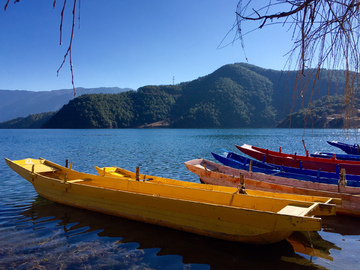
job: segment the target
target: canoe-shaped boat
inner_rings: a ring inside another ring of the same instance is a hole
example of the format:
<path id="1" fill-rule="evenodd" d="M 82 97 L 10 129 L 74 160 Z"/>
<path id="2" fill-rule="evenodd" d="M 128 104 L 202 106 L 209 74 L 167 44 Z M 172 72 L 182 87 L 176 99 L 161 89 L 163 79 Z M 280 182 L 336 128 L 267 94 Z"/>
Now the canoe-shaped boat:
<path id="1" fill-rule="evenodd" d="M 329 159 L 345 160 L 352 161 L 360 161 L 360 155 L 348 154 L 340 154 L 329 152 L 314 152 L 316 153 L 309 155 L 312 157 L 324 158 Z"/>
<path id="2" fill-rule="evenodd" d="M 226 164 L 224 164 L 223 161 L 226 162 L 223 158 L 225 158 L 230 161 L 228 163 L 232 164 L 233 161 L 236 161 L 240 164 L 244 166 L 239 169 L 244 169 L 247 168 L 248 170 L 251 162 L 252 171 L 257 172 L 270 171 L 279 172 L 281 166 L 276 165 L 274 164 L 270 164 L 243 156 L 237 154 L 231 151 L 222 149 L 223 155 L 219 155 L 213 152 L 211 152 L 215 159 L 217 159 L 217 160 L 225 165 L 232 167 L 233 166 Z"/>
<path id="3" fill-rule="evenodd" d="M 333 156 L 331 159 L 323 158 L 314 158 L 310 156 L 309 155 L 307 149 L 306 151 L 307 155 L 305 156 L 294 154 L 290 154 L 281 152 L 281 147 L 280 147 L 278 152 L 276 151 L 271 151 L 268 149 L 266 149 L 254 146 L 244 144 L 243 146 L 245 146 L 252 149 L 266 154 L 267 153 L 275 156 L 282 157 L 289 157 L 295 159 L 304 160 L 308 160 L 314 162 L 320 162 L 338 164 L 352 164 L 360 166 L 360 161 L 358 160 L 340 160 L 335 157 L 337 156 Z"/>
<path id="4" fill-rule="evenodd" d="M 5 159 L 8 166 L 32 184 L 39 195 L 54 202 L 136 220 L 173 228 L 203 235 L 227 240 L 258 244 L 274 243 L 289 237 L 293 231 L 317 231 L 321 229 L 321 219 L 313 216 L 334 214 L 335 206 L 331 204 L 255 196 L 238 193 L 236 188 L 210 186 L 194 183 L 187 186 L 181 184 L 177 185 L 159 184 L 145 177 L 142 181 L 127 177 L 123 178 L 107 177 L 78 172 L 54 163 L 43 159 L 26 159 L 14 161 Z"/>
<path id="5" fill-rule="evenodd" d="M 290 242 L 293 247 L 295 252 L 297 252 L 311 256 L 316 257 L 327 259 L 332 261 L 333 259 L 330 255 L 330 249 L 335 249 L 339 250 L 340 248 L 330 242 L 323 239 L 316 231 L 308 232 L 300 232 L 296 231 L 289 237 L 285 239 Z M 147 180 L 155 181 L 161 183 L 173 183 L 174 185 L 174 180 L 166 178 L 159 177 L 140 174 L 137 176 L 134 172 L 126 170 L 122 168 L 114 167 L 105 167 L 103 168 L 95 167 L 99 175 L 111 177 L 130 178 L 134 178 L 139 177 L 139 179 L 143 181 L 143 179 Z M 326 202 L 327 198 L 323 197 L 319 198 L 314 196 L 309 197 L 312 201 L 316 201 L 316 198 L 318 198 L 320 202 Z M 342 200 L 333 199 L 327 203 L 340 204 Z M 246 189 L 248 193 L 252 192 L 248 189 Z M 184 185 L 188 184 L 188 182 L 183 182 Z"/>
<path id="6" fill-rule="evenodd" d="M 273 175 L 269 175 L 241 170 L 226 166 L 204 159 L 195 159 L 184 163 L 188 170 L 198 175 L 201 181 L 207 184 L 216 185 L 235 187 L 239 186 L 240 175 L 244 175 L 244 179 L 246 188 L 260 190 L 302 195 L 315 196 L 321 196 L 341 199 L 343 204 L 337 205 L 336 209 L 337 213 L 356 216 L 360 216 L 360 188 L 344 186 L 338 186 L 326 184 L 280 177 Z"/>
<path id="7" fill-rule="evenodd" d="M 258 160 L 266 162 L 272 164 L 281 165 L 289 167 L 309 169 L 310 170 L 316 170 L 320 169 L 324 171 L 336 173 L 342 171 L 340 170 L 345 168 L 346 174 L 360 175 L 360 161 L 348 161 L 332 159 L 318 158 L 307 156 L 302 156 L 295 153 L 294 155 L 269 150 L 245 144 L 241 146 L 236 146 L 240 151 L 249 156 Z"/>
<path id="8" fill-rule="evenodd" d="M 324 172 L 319 169 L 317 171 L 313 170 L 302 169 L 283 166 L 275 165 L 270 165 L 266 163 L 255 160 L 242 156 L 230 151 L 223 150 L 223 155 L 219 155 L 215 153 L 212 153 L 213 157 L 218 161 L 224 165 L 238 169 L 262 173 L 270 175 L 275 175 L 280 177 L 291 178 L 300 180 L 317 182 L 322 183 L 337 185 L 339 184 L 340 174 L 338 173 Z M 349 175 L 345 174 L 344 176 L 346 180 L 345 185 L 355 187 L 360 187 L 360 175 Z M 268 168 L 264 167 L 265 164 Z"/>
<path id="9" fill-rule="evenodd" d="M 146 175 L 142 174 L 137 174 L 133 172 L 120 168 L 114 166 L 101 168 L 94 166 L 99 175 L 108 177 L 123 178 L 130 178 L 135 179 L 137 178 L 142 181 L 145 179 L 145 181 L 150 181 L 154 183 L 172 185 L 179 186 L 192 187 L 196 186 L 196 187 L 201 189 L 205 188 L 204 185 L 197 183 L 184 181 L 180 181 L 172 179 L 153 176 Z M 303 201 L 324 203 L 329 204 L 341 204 L 341 200 L 330 198 L 332 197 L 316 196 L 299 195 L 285 194 L 280 194 L 271 190 L 267 191 L 256 189 L 252 190 L 250 189 L 246 189 L 246 192 L 248 195 L 260 197 L 269 197 L 274 198 L 296 200 Z"/>
<path id="10" fill-rule="evenodd" d="M 334 141 L 327 141 L 327 143 L 338 148 L 342 150 L 348 154 L 356 155 L 360 155 L 360 149 L 359 144 L 348 144 L 340 142 Z"/>

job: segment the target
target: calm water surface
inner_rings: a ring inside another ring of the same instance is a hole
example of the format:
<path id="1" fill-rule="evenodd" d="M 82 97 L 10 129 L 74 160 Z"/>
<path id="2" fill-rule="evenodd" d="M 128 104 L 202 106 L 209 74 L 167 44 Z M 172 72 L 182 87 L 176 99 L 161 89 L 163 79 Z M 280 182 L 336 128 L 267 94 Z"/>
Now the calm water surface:
<path id="1" fill-rule="evenodd" d="M 160 227 L 65 206 L 50 202 L 38 196 L 32 185 L 8 168 L 3 158 L 18 159 L 42 157 L 64 166 L 66 158 L 73 162 L 73 169 L 95 174 L 94 166 L 118 166 L 134 171 L 137 165 L 142 173 L 195 182 L 199 179 L 193 174 L 187 171 L 183 163 L 188 160 L 201 157 L 212 160 L 211 151 L 220 153 L 222 149 L 237 151 L 234 145 L 246 143 L 275 150 L 281 145 L 283 152 L 296 152 L 304 155 L 303 139 L 310 153 L 317 151 L 340 152 L 326 143 L 326 140 L 339 140 L 352 143 L 356 142 L 354 134 L 346 134 L 341 130 L 316 130 L 260 129 L 213 129 L 209 130 L 197 129 L 130 129 L 128 130 L 0 130 L 0 199 L 0 269 L 360 269 L 360 218 L 339 216 L 323 219 L 323 230 L 317 235 L 311 237 L 314 248 L 321 250 L 318 257 L 311 256 L 285 241 L 273 245 L 257 246 L 218 240 Z M 304 243 L 299 236 L 296 243 Z"/>

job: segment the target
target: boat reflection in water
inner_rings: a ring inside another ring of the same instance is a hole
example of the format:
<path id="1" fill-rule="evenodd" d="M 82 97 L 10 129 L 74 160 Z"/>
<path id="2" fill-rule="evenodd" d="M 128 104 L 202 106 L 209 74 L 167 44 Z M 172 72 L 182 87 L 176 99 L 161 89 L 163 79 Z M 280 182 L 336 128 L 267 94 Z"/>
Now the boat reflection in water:
<path id="1" fill-rule="evenodd" d="M 335 233 L 343 235 L 343 236 L 348 235 L 360 235 L 360 218 L 352 216 L 342 215 L 337 215 L 335 216 L 322 218 L 322 224 L 323 230 L 324 232 Z"/>
<path id="2" fill-rule="evenodd" d="M 323 239 L 319 234 L 320 233 L 313 231 L 315 232 L 295 232 L 286 240 L 291 243 L 295 251 L 300 253 L 333 261 L 333 259 L 330 255 L 330 249 L 342 250 L 334 244 L 328 241 Z"/>
<path id="3" fill-rule="evenodd" d="M 330 249 L 339 249 L 333 244 L 322 239 L 318 232 L 312 232 L 310 242 L 307 232 L 293 235 L 289 239 L 275 244 L 265 245 L 251 245 L 210 238 L 154 225 L 139 222 L 53 203 L 38 196 L 30 208 L 21 214 L 26 217 L 18 221 L 20 227 L 30 229 L 41 235 L 43 240 L 34 237 L 34 242 L 24 241 L 23 246 L 13 246 L 13 251 L 26 249 L 31 256 L 23 256 L 17 259 L 17 263 L 27 266 L 39 264 L 49 267 L 83 267 L 116 265 L 120 261 L 129 268 L 132 266 L 147 265 L 149 269 L 165 269 L 170 266 L 174 269 L 195 269 L 202 268 L 198 264 L 207 265 L 212 269 L 298 269 L 299 265 L 306 265 L 312 269 L 325 268 L 315 264 L 296 252 L 331 260 Z M 192 264 L 188 268 L 183 265 Z"/>

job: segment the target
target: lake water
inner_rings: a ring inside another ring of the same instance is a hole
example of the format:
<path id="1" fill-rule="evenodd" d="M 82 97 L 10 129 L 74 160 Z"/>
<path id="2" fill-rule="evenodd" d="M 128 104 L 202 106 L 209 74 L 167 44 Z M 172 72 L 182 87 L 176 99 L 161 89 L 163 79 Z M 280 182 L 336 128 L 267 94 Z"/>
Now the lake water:
<path id="1" fill-rule="evenodd" d="M 340 152 L 326 143 L 326 139 L 355 143 L 355 134 L 347 134 L 342 130 L 250 129 L 125 129 L 107 130 L 0 130 L 0 185 L 0 269 L 360 269 L 360 218 L 339 216 L 323 219 L 323 228 L 319 235 L 321 241 L 327 245 L 323 256 L 315 257 L 296 251 L 288 241 L 262 246 L 228 242 L 88 211 L 52 203 L 38 196 L 31 184 L 11 170 L 4 161 L 4 157 L 15 160 L 20 159 L 41 157 L 65 166 L 66 158 L 73 162 L 73 169 L 95 174 L 94 166 L 116 166 L 134 171 L 138 165 L 141 173 L 195 182 L 199 182 L 198 177 L 187 171 L 183 163 L 188 160 L 201 157 L 212 160 L 211 151 L 221 153 L 221 149 L 237 151 L 234 145 L 250 144 L 275 150 L 281 145 L 283 152 L 304 154 L 303 139 L 310 153 L 317 151 Z"/>

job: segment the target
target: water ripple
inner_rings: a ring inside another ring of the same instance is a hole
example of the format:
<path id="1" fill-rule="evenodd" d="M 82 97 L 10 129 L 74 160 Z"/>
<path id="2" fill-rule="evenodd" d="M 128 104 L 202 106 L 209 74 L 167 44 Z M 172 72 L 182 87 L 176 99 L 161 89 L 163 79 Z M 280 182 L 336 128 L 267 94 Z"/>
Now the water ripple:
<path id="1" fill-rule="evenodd" d="M 0 269 L 79 269 L 227 269 L 314 269 L 326 267 L 332 269 L 342 268 L 353 269 L 358 267 L 359 239 L 359 219 L 349 219 L 338 217 L 324 220 L 324 231 L 319 234 L 341 249 L 330 249 L 335 261 L 327 261 L 295 253 L 293 247 L 286 241 L 271 246 L 254 246 L 213 239 L 160 227 L 74 208 L 50 202 L 38 196 L 31 185 L 11 170 L 2 158 L 0 162 L 0 197 Z M 284 152 L 304 154 L 303 138 L 309 151 L 334 151 L 325 140 L 337 140 L 343 135 L 342 130 L 315 130 L 304 135 L 304 130 L 254 129 L 200 130 L 189 129 L 177 130 L 129 130 L 0 130 L 0 151 L 5 157 L 16 160 L 30 157 L 34 158 L 42 157 L 64 166 L 66 158 L 73 162 L 73 168 L 82 172 L 95 173 L 94 166 L 117 166 L 134 171 L 138 165 L 141 173 L 195 182 L 199 182 L 198 177 L 187 170 L 184 165 L 185 161 L 199 157 L 213 160 L 211 153 L 226 149 L 236 151 L 235 144 L 240 145 L 246 143 L 275 150 L 281 145 Z"/>

